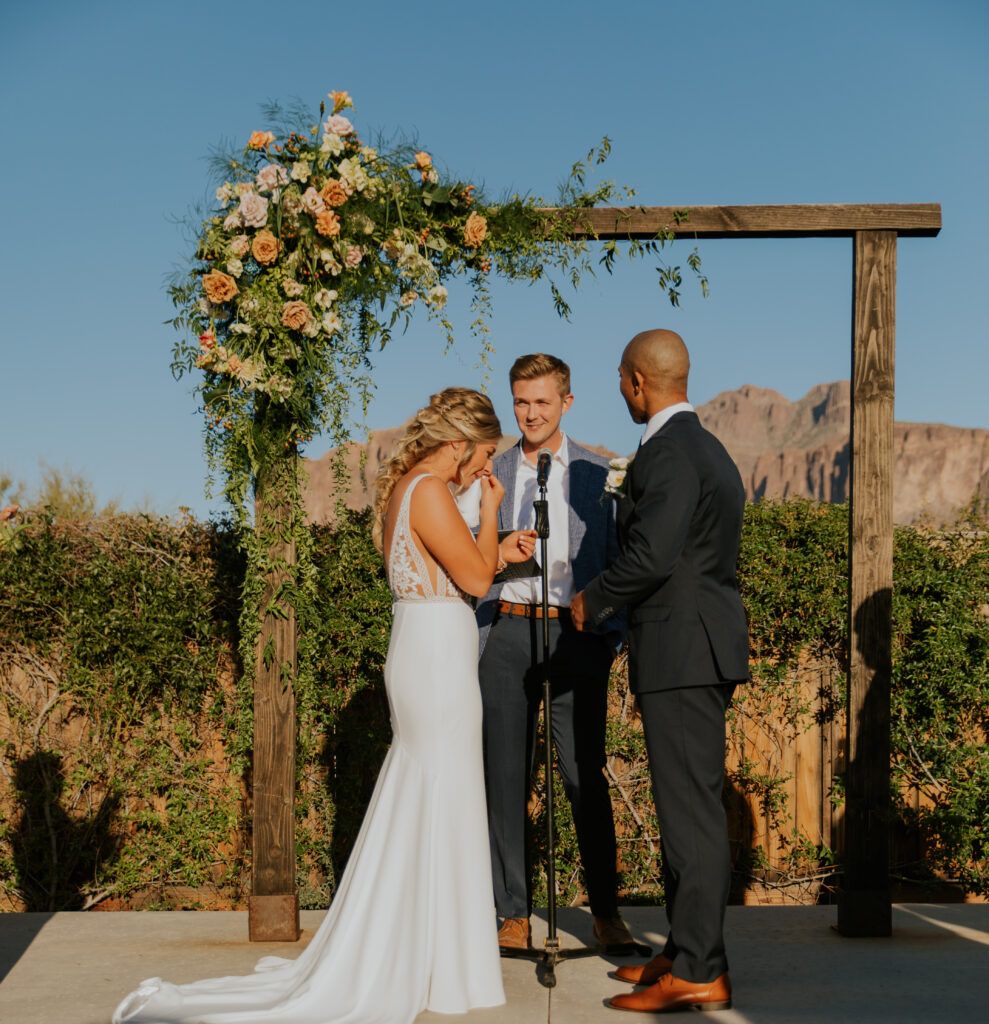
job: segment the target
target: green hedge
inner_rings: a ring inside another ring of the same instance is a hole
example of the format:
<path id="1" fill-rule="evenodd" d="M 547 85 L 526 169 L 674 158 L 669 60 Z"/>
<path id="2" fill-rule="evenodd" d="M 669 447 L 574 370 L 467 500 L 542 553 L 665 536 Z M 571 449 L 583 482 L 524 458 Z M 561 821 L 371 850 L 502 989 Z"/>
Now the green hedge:
<path id="1" fill-rule="evenodd" d="M 0 908 L 48 910 L 103 906 L 240 906 L 249 888 L 251 696 L 240 683 L 237 625 L 244 561 L 227 526 L 132 515 L 60 524 L 41 515 L 0 538 Z M 985 745 L 989 704 L 989 539 L 973 515 L 951 530 L 897 529 L 894 566 L 893 783 L 898 829 L 913 832 L 920 855 L 894 867 L 911 878 L 951 878 L 970 892 L 989 893 L 985 843 L 989 825 L 989 757 Z M 392 606 L 379 557 L 370 543 L 368 513 L 351 513 L 334 529 L 313 529 L 318 600 L 304 620 L 316 639 L 308 684 L 297 693 L 299 722 L 297 845 L 302 905 L 325 906 L 342 870 L 390 739 L 382 676 Z M 743 595 L 751 618 L 754 677 L 748 691 L 773 713 L 799 724 L 808 709 L 800 700 L 796 669 L 801 654 L 835 664 L 834 716 L 841 713 L 846 624 L 847 508 L 795 501 L 748 506 L 740 567 Z M 661 896 L 660 870 L 641 728 L 624 687 L 621 659 L 615 669 L 609 721 L 612 779 L 626 900 Z M 582 890 L 568 805 L 560 793 L 557 874 L 562 902 L 579 901 Z M 756 792 L 783 818 L 778 778 L 742 763 L 730 779 L 738 791 Z M 837 856 L 793 837 L 793 854 L 820 863 Z M 541 779 L 533 798 L 535 854 L 543 844 Z M 744 875 L 757 870 L 760 858 L 743 851 L 736 868 Z M 916 808 L 900 796 L 907 783 L 928 797 Z"/>

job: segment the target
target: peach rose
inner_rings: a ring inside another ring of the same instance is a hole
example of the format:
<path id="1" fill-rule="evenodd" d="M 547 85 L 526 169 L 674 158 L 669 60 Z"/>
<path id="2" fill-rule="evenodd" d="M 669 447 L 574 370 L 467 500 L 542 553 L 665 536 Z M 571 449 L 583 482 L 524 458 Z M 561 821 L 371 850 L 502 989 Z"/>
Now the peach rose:
<path id="1" fill-rule="evenodd" d="M 464 243 L 469 248 L 477 248 L 484 240 L 486 236 L 487 226 L 487 220 L 482 216 L 475 213 L 471 213 L 466 222 L 464 228 Z"/>
<path id="2" fill-rule="evenodd" d="M 316 221 L 316 230 L 322 235 L 326 237 L 334 237 L 340 234 L 340 217 L 332 210 L 323 210 L 317 214 Z"/>
<path id="3" fill-rule="evenodd" d="M 320 195 L 327 205 L 333 207 L 338 207 L 344 204 L 347 200 L 352 190 L 345 182 L 332 178 L 327 180 L 320 193 Z"/>
<path id="4" fill-rule="evenodd" d="M 238 294 L 238 288 L 232 277 L 217 270 L 213 270 L 203 276 L 203 288 L 209 301 L 216 304 L 227 302 Z"/>
<path id="5" fill-rule="evenodd" d="M 253 131 L 248 142 L 248 147 L 252 149 L 260 150 L 265 148 L 273 142 L 275 137 L 272 132 Z"/>
<path id="6" fill-rule="evenodd" d="M 284 304 L 282 311 L 281 323 L 292 330 L 302 330 L 310 322 L 311 314 L 308 306 L 304 301 L 294 300 Z"/>
<path id="7" fill-rule="evenodd" d="M 251 244 L 251 251 L 256 261 L 263 266 L 269 266 L 276 261 L 280 247 L 280 243 L 270 230 L 264 229 L 257 233 Z"/>

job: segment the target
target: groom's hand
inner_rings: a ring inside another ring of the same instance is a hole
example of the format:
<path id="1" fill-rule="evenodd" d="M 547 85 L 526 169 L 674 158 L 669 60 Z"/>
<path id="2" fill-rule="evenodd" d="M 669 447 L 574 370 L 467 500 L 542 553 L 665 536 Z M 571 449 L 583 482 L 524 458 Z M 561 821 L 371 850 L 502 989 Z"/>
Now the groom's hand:
<path id="1" fill-rule="evenodd" d="M 573 597 L 570 607 L 570 613 L 572 622 L 576 629 L 583 631 L 590 629 L 591 625 L 588 620 L 588 613 L 582 590 Z"/>

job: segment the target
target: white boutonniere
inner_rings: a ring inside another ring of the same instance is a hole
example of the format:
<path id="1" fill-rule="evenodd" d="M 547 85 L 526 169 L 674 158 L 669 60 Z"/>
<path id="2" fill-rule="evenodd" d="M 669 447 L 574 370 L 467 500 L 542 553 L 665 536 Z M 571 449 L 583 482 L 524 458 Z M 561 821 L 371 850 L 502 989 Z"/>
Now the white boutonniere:
<path id="1" fill-rule="evenodd" d="M 608 495 L 618 498 L 623 497 L 625 493 L 625 482 L 628 470 L 633 458 L 617 457 L 609 460 L 609 469 L 602 494 L 602 499 Z"/>

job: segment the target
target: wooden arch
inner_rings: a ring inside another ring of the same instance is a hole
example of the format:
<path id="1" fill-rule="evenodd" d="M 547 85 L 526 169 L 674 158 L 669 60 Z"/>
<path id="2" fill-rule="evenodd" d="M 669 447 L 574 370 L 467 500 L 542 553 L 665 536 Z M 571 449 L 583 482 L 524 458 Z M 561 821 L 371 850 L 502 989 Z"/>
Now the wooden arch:
<path id="1" fill-rule="evenodd" d="M 590 208 L 582 214 L 583 224 L 573 235 L 604 240 L 652 239 L 663 228 L 682 238 L 758 238 L 847 237 L 853 239 L 849 566 L 849 662 L 844 883 L 838 902 L 838 931 L 847 936 L 882 936 L 891 934 L 891 905 L 888 869 L 892 567 L 893 537 L 892 497 L 896 263 L 896 237 L 937 236 L 942 225 L 940 204 L 795 205 L 689 207 L 689 216 L 679 220 L 680 207 Z M 258 656 L 255 696 L 254 853 L 250 924 L 251 940 L 295 940 L 298 936 L 298 901 L 295 889 L 294 796 L 295 709 L 292 692 L 284 690 L 278 666 L 295 665 L 295 621 L 266 617 L 258 651 L 272 638 L 276 651 L 270 667 Z"/>

